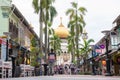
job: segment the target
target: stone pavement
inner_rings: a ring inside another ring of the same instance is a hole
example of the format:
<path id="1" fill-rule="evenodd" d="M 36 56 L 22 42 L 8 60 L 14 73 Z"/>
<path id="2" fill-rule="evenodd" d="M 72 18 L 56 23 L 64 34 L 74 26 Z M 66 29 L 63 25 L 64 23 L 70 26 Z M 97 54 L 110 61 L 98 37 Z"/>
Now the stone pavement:
<path id="1" fill-rule="evenodd" d="M 96 76 L 98 75 L 94 76 L 95 75 L 91 76 L 93 75 L 55 75 L 53 76 L 45 76 L 31 77 L 24 77 L 16 78 L 12 78 L 6 79 L 8 78 L 4 79 L 0 79 L 1 80 L 120 80 L 120 76 Z"/>

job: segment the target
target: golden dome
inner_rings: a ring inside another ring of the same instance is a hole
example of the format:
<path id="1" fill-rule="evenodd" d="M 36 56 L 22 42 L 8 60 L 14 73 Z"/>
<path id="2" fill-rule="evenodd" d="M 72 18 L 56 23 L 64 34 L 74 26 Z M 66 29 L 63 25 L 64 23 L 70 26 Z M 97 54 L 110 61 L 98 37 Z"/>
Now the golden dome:
<path id="1" fill-rule="evenodd" d="M 57 29 L 55 29 L 55 34 L 59 36 L 61 38 L 67 38 L 69 35 L 69 30 L 68 32 L 67 27 L 66 29 L 62 23 L 62 20 L 61 23 Z"/>

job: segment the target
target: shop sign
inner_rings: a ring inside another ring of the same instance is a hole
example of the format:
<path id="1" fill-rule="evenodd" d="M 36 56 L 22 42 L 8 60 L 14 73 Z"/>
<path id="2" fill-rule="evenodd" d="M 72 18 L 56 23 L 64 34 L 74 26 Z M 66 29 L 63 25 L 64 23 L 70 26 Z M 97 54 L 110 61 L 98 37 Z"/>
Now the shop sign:
<path id="1" fill-rule="evenodd" d="M 106 45 L 102 44 L 100 45 L 99 45 L 101 49 L 104 49 L 106 47 L 104 46 Z"/>
<path id="2" fill-rule="evenodd" d="M 96 45 L 94 46 L 95 50 L 95 51 L 98 55 L 102 55 L 104 53 L 105 45 L 103 44 L 99 44 L 101 45 Z"/>

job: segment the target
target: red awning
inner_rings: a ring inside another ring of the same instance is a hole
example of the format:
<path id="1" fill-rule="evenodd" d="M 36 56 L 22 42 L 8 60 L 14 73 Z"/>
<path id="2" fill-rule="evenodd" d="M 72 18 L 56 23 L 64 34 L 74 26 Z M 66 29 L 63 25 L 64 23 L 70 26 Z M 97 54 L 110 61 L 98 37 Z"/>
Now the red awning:
<path id="1" fill-rule="evenodd" d="M 2 38 L 0 38 L 0 44 L 6 44 L 6 41 Z"/>
<path id="2" fill-rule="evenodd" d="M 0 38 L 0 44 L 2 44 L 2 38 Z"/>
<path id="3" fill-rule="evenodd" d="M 2 44 L 2 40 L 0 38 L 0 44 Z"/>
<path id="4" fill-rule="evenodd" d="M 4 39 L 0 38 L 0 44 L 2 44 L 6 45 L 6 41 Z M 11 48 L 11 44 L 9 43 L 8 47 Z"/>

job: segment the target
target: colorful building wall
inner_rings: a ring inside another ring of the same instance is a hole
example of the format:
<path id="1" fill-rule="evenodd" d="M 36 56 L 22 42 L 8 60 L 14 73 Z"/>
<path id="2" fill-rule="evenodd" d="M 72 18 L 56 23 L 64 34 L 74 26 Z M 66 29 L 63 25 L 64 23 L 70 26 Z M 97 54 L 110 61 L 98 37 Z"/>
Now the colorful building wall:
<path id="1" fill-rule="evenodd" d="M 8 32 L 9 28 L 8 29 L 9 25 L 9 15 L 11 3 L 10 1 L 12 0 L 0 0 L 0 36 L 3 36 L 3 32 Z"/>
<path id="2" fill-rule="evenodd" d="M 38 37 L 34 31 L 32 29 L 27 21 L 21 13 L 14 4 L 13 6 L 10 1 L 12 0 L 0 0 L 0 37 L 2 40 L 0 40 L 0 59 L 5 60 L 6 58 L 6 38 L 3 40 L 5 41 L 3 41 L 2 36 L 6 36 L 2 33 L 5 32 L 11 32 L 10 39 L 13 40 L 8 43 L 13 42 L 11 43 L 12 45 L 12 55 L 16 56 L 20 53 L 18 49 L 20 49 L 19 47 L 25 48 L 25 50 L 30 50 L 30 48 L 31 42 L 30 44 L 31 37 L 36 36 L 34 37 L 38 39 Z M 2 43 L 4 42 L 5 44 Z"/>

